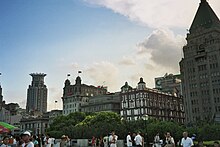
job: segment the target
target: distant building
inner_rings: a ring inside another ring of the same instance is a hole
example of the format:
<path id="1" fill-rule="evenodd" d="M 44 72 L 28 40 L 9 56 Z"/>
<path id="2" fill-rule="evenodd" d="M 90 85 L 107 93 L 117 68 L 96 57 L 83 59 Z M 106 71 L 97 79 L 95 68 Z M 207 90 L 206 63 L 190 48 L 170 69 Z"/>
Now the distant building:
<path id="1" fill-rule="evenodd" d="M 202 120 L 205 121 L 210 121 L 215 120 L 215 116 L 219 116 L 220 112 L 220 23 L 219 19 L 206 0 L 201 0 L 200 4 L 194 19 L 187 35 L 187 44 L 183 48 L 183 52 L 184 56 L 180 63 L 180 67 L 183 90 L 184 103 L 186 115 L 186 122 L 190 123 Z"/>
<path id="2" fill-rule="evenodd" d="M 48 121 L 49 125 L 53 123 L 54 118 L 55 118 L 62 115 L 62 110 L 52 110 L 46 113 L 47 114 L 49 118 L 49 123 Z"/>
<path id="3" fill-rule="evenodd" d="M 21 132 L 28 130 L 32 131 L 32 133 L 37 135 L 38 134 L 45 134 L 46 132 L 46 130 L 49 126 L 49 117 L 47 116 L 42 115 L 44 116 L 31 116 L 24 118 L 22 118 L 20 122 L 21 126 Z"/>
<path id="4" fill-rule="evenodd" d="M 166 74 L 162 77 L 155 78 L 155 89 L 159 90 L 166 93 L 173 94 L 182 95 L 181 85 L 181 81 L 179 73 L 178 75 L 168 74 Z"/>
<path id="5" fill-rule="evenodd" d="M 81 106 L 82 113 L 83 112 L 92 112 L 109 111 L 114 112 L 120 114 L 120 105 L 121 101 L 120 98 L 120 94 L 119 92 L 117 93 L 113 93 L 102 95 L 90 97 L 88 103 Z"/>
<path id="6" fill-rule="evenodd" d="M 183 98 L 182 97 L 178 97 L 173 95 L 161 92 L 157 90 L 151 89 L 146 87 L 146 83 L 143 80 L 143 78 L 140 78 L 140 82 L 138 83 L 137 88 L 133 88 L 126 82 L 124 86 L 121 87 L 121 115 L 124 119 L 129 120 L 134 120 L 141 119 L 146 115 L 147 115 L 156 119 L 161 120 L 167 120 L 165 121 L 171 120 L 180 123 L 184 123 L 185 116 L 184 118 Z"/>
<path id="7" fill-rule="evenodd" d="M 0 112 L 0 121 L 1 121 L 5 122 L 10 123 L 11 119 L 11 115 L 9 110 L 8 110 L 4 107 L 3 106 Z M 5 102 L 6 101 L 3 101 L 3 105 Z"/>
<path id="8" fill-rule="evenodd" d="M 37 111 L 41 113 L 43 113 L 47 112 L 47 88 L 45 84 L 44 83 L 44 77 L 47 75 L 43 73 L 33 73 L 29 75 L 33 76 L 32 77 L 32 82 L 27 91 L 27 101 L 26 110 L 28 113 L 33 111 Z"/>
<path id="9" fill-rule="evenodd" d="M 10 104 L 5 104 L 4 108 L 5 107 L 8 111 L 9 110 L 11 115 L 16 115 L 18 112 L 19 107 L 18 103 L 8 103 Z"/>
<path id="10" fill-rule="evenodd" d="M 88 103 L 89 102 L 89 98 L 95 96 L 102 95 L 107 93 L 107 89 L 104 87 L 97 87 L 90 85 L 82 84 L 81 81 L 82 81 L 80 77 L 78 76 L 75 81 L 75 84 L 73 85 L 72 86 L 70 80 L 67 79 L 65 82 L 65 85 L 63 89 L 63 98 L 62 96 L 63 104 L 63 115 L 67 115 L 73 112 L 81 112 L 81 105 L 84 105 Z"/>

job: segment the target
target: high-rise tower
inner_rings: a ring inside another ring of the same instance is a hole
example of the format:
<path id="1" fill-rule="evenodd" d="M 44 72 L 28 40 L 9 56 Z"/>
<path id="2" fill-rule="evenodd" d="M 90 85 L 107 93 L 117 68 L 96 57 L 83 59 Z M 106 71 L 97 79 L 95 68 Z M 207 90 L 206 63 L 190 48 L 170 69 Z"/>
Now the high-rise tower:
<path id="1" fill-rule="evenodd" d="M 2 88 L 0 83 L 0 111 L 2 109 L 3 101 Z"/>
<path id="2" fill-rule="evenodd" d="M 26 111 L 29 112 L 35 111 L 40 112 L 42 113 L 47 112 L 47 88 L 45 84 L 44 83 L 44 77 L 47 75 L 43 73 L 33 73 L 29 75 L 33 76 L 32 77 L 32 82 L 27 91 L 27 100 Z"/>
<path id="3" fill-rule="evenodd" d="M 201 2 L 191 26 L 187 35 L 187 44 L 183 48 L 184 57 L 180 63 L 180 67 L 184 100 L 185 109 L 186 115 L 186 120 L 188 123 L 203 120 L 209 121 L 215 119 L 216 115 L 220 114 L 220 22 L 217 16 L 210 6 L 206 0 L 201 0 Z"/>

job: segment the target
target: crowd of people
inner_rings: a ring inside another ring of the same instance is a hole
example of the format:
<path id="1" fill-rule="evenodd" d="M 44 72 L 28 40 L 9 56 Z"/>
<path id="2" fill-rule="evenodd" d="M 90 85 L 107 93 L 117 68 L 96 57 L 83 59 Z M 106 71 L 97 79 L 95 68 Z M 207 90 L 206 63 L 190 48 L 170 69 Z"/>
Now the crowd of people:
<path id="1" fill-rule="evenodd" d="M 12 135 L 8 135 L 3 137 L 1 142 L 0 143 L 0 147 L 54 147 L 55 142 L 55 138 L 51 137 L 50 134 L 42 135 L 32 135 L 29 131 L 25 131 L 19 135 L 14 137 Z M 68 136 L 64 135 L 60 137 L 62 138 L 61 139 L 59 145 L 61 147 L 70 147 L 70 140 Z"/>
<path id="2" fill-rule="evenodd" d="M 203 142 L 198 141 L 198 142 L 195 146 L 193 140 L 194 138 L 195 140 L 195 136 L 191 137 L 188 136 L 188 132 L 183 132 L 183 137 L 179 140 L 176 143 L 170 132 L 166 132 L 162 137 L 158 132 L 155 136 L 152 143 L 151 144 L 143 139 L 146 137 L 140 132 L 134 133 L 129 132 L 126 137 L 126 146 L 129 147 L 142 147 L 146 146 L 147 147 L 151 146 L 154 147 L 174 147 L 178 146 L 185 147 L 193 147 L 191 146 L 200 147 L 204 147 Z M 20 135 L 15 137 L 11 136 L 4 136 L 2 140 L 2 142 L 0 142 L 0 147 L 54 147 L 55 141 L 54 137 L 53 139 L 49 134 L 45 135 L 32 135 L 29 131 L 25 131 Z M 91 142 L 91 146 L 94 147 L 117 147 L 117 143 L 118 137 L 115 133 L 115 131 L 112 131 L 111 133 L 104 137 L 101 136 L 97 138 L 93 136 Z M 68 136 L 64 135 L 62 135 L 60 140 L 59 143 L 59 147 L 71 147 L 71 140 Z M 213 146 L 216 147 L 220 147 L 219 142 L 215 141 Z"/>

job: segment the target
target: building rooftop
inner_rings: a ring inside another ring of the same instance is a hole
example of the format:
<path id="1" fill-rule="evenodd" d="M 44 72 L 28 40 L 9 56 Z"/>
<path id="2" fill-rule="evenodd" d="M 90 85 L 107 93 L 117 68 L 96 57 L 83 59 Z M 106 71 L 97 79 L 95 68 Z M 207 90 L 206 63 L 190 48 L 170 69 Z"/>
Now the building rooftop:
<path id="1" fill-rule="evenodd" d="M 215 26 L 219 27 L 220 26 L 220 22 L 219 19 L 206 0 L 201 0 L 201 2 L 194 19 L 192 24 L 190 28 L 190 33 L 195 32 L 196 32 L 197 29 L 202 27 L 203 28 L 208 29 L 206 28 L 217 27 Z"/>

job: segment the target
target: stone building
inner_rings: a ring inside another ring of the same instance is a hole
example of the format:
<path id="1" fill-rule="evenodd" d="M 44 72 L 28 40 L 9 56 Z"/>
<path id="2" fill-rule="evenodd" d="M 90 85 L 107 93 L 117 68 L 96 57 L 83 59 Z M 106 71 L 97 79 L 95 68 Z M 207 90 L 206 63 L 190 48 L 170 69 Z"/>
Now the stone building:
<path id="1" fill-rule="evenodd" d="M 120 93 L 118 92 L 116 93 L 112 93 L 103 95 L 95 96 L 89 98 L 88 104 L 83 105 L 81 106 L 82 112 L 92 112 L 109 111 L 114 112 L 120 114 L 120 104 L 121 102 L 120 97 Z"/>
<path id="2" fill-rule="evenodd" d="M 181 83 L 180 74 L 175 75 L 171 74 L 166 74 L 162 77 L 159 77 L 155 78 L 155 89 L 159 90 L 165 93 L 180 95 L 182 95 Z"/>
<path id="3" fill-rule="evenodd" d="M 124 86 L 121 87 L 121 115 L 124 119 L 129 120 L 133 120 L 142 119 L 144 115 L 145 116 L 147 115 L 150 117 L 160 120 L 164 120 L 168 121 L 171 120 L 180 123 L 184 123 L 185 116 L 184 118 L 183 98 L 181 97 L 177 97 L 177 96 L 161 92 L 157 90 L 148 88 L 147 89 L 146 84 L 143 80 L 143 78 L 140 78 L 140 82 L 138 83 L 137 88 L 133 88 L 126 82 Z"/>
<path id="4" fill-rule="evenodd" d="M 107 93 L 107 88 L 100 86 L 102 87 L 96 87 L 92 85 L 90 85 L 82 84 L 82 81 L 80 77 L 78 76 L 75 81 L 75 85 L 71 85 L 71 83 L 69 79 L 68 78 L 65 82 L 65 85 L 63 89 L 63 95 L 62 99 L 63 103 L 63 115 L 67 115 L 73 112 L 80 112 L 82 111 L 81 106 L 89 103 L 89 98 L 94 96 L 103 95 Z"/>
<path id="5" fill-rule="evenodd" d="M 30 86 L 29 84 L 29 87 L 27 91 L 27 98 L 26 111 L 29 113 L 33 111 L 37 111 L 43 114 L 43 113 L 47 112 L 47 88 L 45 84 L 44 83 L 44 77 L 47 75 L 43 73 L 33 73 L 29 75 L 33 76 L 32 77 L 32 81 Z"/>
<path id="6" fill-rule="evenodd" d="M 219 19 L 206 0 L 201 0 L 199 7 L 189 30 L 186 37 L 187 43 L 183 48 L 183 52 L 184 56 L 180 63 L 180 67 L 183 90 L 184 103 L 186 115 L 186 122 L 190 123 L 193 122 L 202 120 L 209 121 L 215 119 L 215 115 L 220 114 L 220 23 Z"/>
<path id="7" fill-rule="evenodd" d="M 49 126 L 49 117 L 47 116 L 28 116 L 30 117 L 25 117 L 20 120 L 21 129 L 20 127 L 21 132 L 23 132 L 27 130 L 30 130 L 32 133 L 37 135 L 38 134 L 45 134 L 46 132 L 46 130 Z"/>

